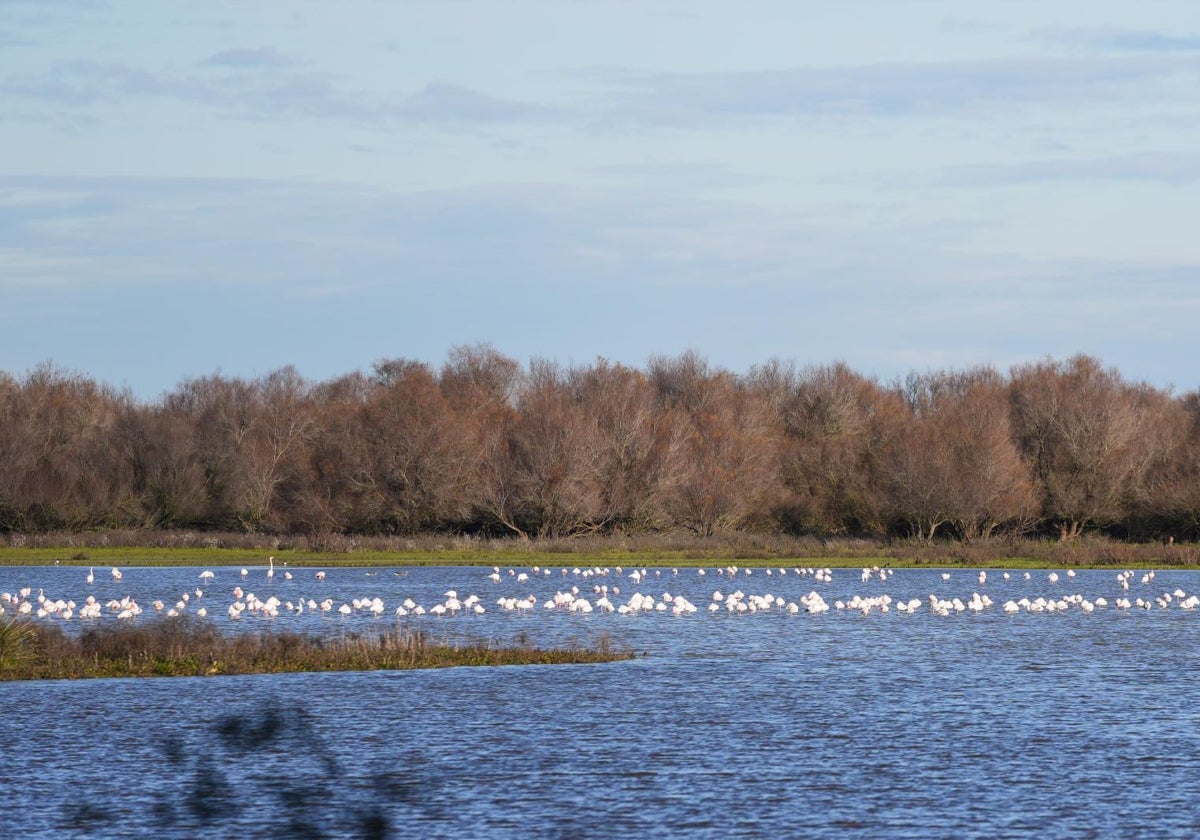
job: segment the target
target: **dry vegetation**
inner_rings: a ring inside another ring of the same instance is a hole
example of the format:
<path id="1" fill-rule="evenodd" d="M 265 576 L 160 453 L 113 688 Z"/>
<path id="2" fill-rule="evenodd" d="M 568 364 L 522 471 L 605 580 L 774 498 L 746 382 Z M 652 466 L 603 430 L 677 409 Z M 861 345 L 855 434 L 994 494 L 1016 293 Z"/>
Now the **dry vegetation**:
<path id="1" fill-rule="evenodd" d="M 331 637 L 281 632 L 235 635 L 222 634 L 209 622 L 184 616 L 158 619 L 142 626 L 103 626 L 72 636 L 55 626 L 0 618 L 0 680 L 71 679 L 99 677 L 200 676 L 317 671 L 395 670 L 480 665 L 562 664 L 607 662 L 633 658 L 633 652 L 614 650 L 605 638 L 590 647 L 540 649 L 528 646 L 497 647 L 482 643 L 433 642 L 422 632 L 396 628 L 382 632 Z"/>
<path id="2" fill-rule="evenodd" d="M 838 364 L 805 368 L 774 360 L 741 375 L 712 367 L 696 353 L 652 359 L 644 371 L 602 361 L 568 369 L 536 359 L 527 368 L 483 345 L 455 348 L 440 370 L 404 359 L 379 361 L 372 371 L 312 384 L 288 367 L 252 381 L 215 375 L 187 381 L 152 405 L 80 376 L 43 366 L 19 380 L 0 373 L 0 535 L 29 538 L 50 531 L 133 529 L 147 542 L 192 531 L 239 533 L 311 551 L 335 552 L 429 540 L 446 545 L 501 537 L 542 542 L 604 537 L 612 544 L 672 544 L 683 536 L 751 541 L 789 538 L 950 541 L 966 546 L 1025 535 L 1073 542 L 1086 532 L 1134 542 L 1195 540 L 1200 534 L 1200 396 L 1173 394 L 1126 379 L 1087 356 L 1022 365 L 1005 374 L 989 368 L 914 374 L 902 382 L 883 384 Z"/>

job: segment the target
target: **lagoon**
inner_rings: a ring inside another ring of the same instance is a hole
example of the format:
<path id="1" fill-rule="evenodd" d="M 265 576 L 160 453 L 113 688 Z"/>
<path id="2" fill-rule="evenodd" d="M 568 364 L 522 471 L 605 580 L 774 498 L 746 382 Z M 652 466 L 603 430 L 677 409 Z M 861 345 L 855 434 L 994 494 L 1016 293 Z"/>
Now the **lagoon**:
<path id="1" fill-rule="evenodd" d="M 1050 584 L 1047 574 L 989 571 L 985 585 L 969 570 L 901 569 L 885 580 L 862 581 L 857 570 L 834 570 L 829 583 L 787 567 L 785 574 L 652 569 L 636 584 L 625 574 L 575 574 L 572 568 L 502 570 L 498 585 L 481 568 L 329 569 L 323 582 L 309 569 L 293 569 L 291 581 L 256 567 L 242 580 L 236 569 L 220 568 L 202 585 L 198 568 L 126 568 L 119 583 L 97 568 L 96 598 L 132 596 L 145 605 L 202 587 L 218 627 L 233 633 L 270 627 L 339 633 L 400 621 L 448 637 L 555 644 L 606 637 L 646 653 L 637 660 L 604 665 L 0 684 L 0 798 L 12 836 L 223 836 L 251 830 L 277 836 L 529 836 L 888 836 L 1192 837 L 1200 817 L 1200 612 L 1168 607 L 1003 613 L 1004 600 L 1079 594 L 1090 599 L 1200 592 L 1200 572 L 1160 571 L 1144 585 L 1139 572 L 1124 593 L 1111 570 L 1088 570 Z M 924 606 L 916 612 L 707 612 L 714 590 L 776 595 L 790 603 L 815 590 L 830 604 L 857 596 L 962 598 L 987 593 L 994 606 L 939 617 Z M 505 611 L 494 602 L 502 596 L 548 598 L 573 586 L 597 600 L 596 585 L 620 589 L 615 604 L 635 594 L 683 596 L 701 608 L 696 614 Z M 385 617 L 294 614 L 230 621 L 223 611 L 236 585 L 284 600 L 379 597 L 390 607 Z M 77 600 L 89 591 L 80 568 L 0 567 L 0 592 L 27 586 Z M 407 598 L 429 606 L 449 592 L 480 595 L 484 615 L 394 617 L 393 609 Z"/>

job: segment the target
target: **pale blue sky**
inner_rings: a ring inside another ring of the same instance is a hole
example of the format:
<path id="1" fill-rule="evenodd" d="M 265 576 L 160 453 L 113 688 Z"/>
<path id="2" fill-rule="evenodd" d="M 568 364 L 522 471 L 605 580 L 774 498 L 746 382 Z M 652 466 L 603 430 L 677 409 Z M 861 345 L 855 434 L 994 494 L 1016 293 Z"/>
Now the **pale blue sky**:
<path id="1" fill-rule="evenodd" d="M 1092 353 L 1132 378 L 1189 392 L 1200 384 L 1200 6 L 1194 2 L 852 0 L 433 2 L 0 2 L 0 368 L 18 376 L 46 359 L 153 399 L 191 375 L 259 375 L 289 363 L 314 380 L 368 368 L 377 358 L 405 356 L 440 364 L 451 346 L 485 340 L 524 363 L 535 355 L 580 364 L 601 356 L 641 367 L 651 355 L 697 349 L 715 365 L 741 372 L 774 356 L 817 364 L 839 360 L 886 380 L 911 371 Z"/>

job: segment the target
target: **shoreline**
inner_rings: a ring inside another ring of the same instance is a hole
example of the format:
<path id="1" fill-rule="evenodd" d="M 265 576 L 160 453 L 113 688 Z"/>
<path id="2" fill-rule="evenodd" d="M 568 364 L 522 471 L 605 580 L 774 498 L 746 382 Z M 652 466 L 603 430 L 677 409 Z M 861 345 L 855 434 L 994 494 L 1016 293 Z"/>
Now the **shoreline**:
<path id="1" fill-rule="evenodd" d="M 878 544 L 855 540 L 805 543 L 775 541 L 752 546 L 738 540 L 680 547 L 644 545 L 624 549 L 617 540 L 609 544 L 594 539 L 578 545 L 576 550 L 565 550 L 562 541 L 547 544 L 491 541 L 466 546 L 441 544 L 410 548 L 357 548 L 343 551 L 313 550 L 285 546 L 107 545 L 42 538 L 43 545 L 0 545 L 0 566 L 116 566 L 141 567 L 202 566 L 266 566 L 271 556 L 277 565 L 301 568 L 451 566 L 478 567 L 503 566 L 628 567 L 641 566 L 698 568 L 731 565 L 756 568 L 787 566 L 929 568 L 1200 568 L 1200 544 L 1157 545 L 1098 540 L 1064 543 L 1031 540 L 965 544 L 927 543 Z"/>

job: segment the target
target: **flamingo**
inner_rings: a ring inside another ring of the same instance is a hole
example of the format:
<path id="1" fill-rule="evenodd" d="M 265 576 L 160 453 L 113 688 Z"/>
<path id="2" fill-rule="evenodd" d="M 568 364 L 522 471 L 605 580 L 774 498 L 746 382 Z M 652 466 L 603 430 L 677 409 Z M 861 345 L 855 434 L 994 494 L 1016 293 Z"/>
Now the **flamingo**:
<path id="1" fill-rule="evenodd" d="M 118 568 L 114 567 L 111 570 L 111 575 L 114 580 L 119 581 L 121 580 L 123 576 L 121 572 Z"/>
<path id="2" fill-rule="evenodd" d="M 273 580 L 274 574 L 273 559 L 272 555 L 269 559 L 269 568 L 267 572 L 267 576 L 268 580 Z"/>
<path id="3" fill-rule="evenodd" d="M 94 583 L 94 567 L 89 567 L 89 572 L 86 578 L 86 583 L 90 585 Z"/>

